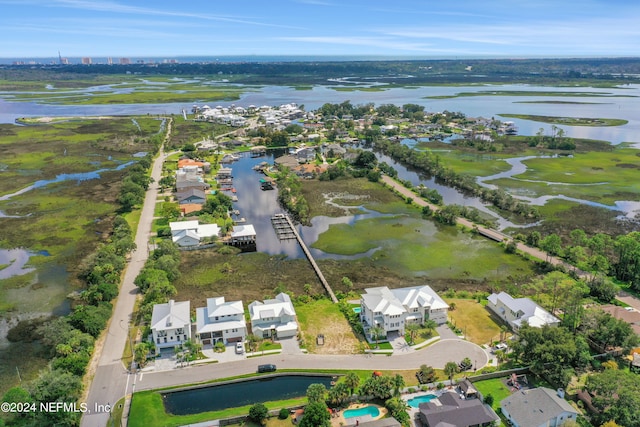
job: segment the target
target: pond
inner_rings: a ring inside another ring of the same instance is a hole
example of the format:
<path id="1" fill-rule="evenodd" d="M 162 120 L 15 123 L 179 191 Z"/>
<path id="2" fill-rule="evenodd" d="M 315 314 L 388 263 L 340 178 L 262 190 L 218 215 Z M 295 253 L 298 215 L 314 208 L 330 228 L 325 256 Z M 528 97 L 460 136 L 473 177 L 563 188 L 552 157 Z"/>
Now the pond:
<path id="1" fill-rule="evenodd" d="M 290 375 L 271 376 L 248 380 L 243 380 L 220 384 L 163 393 L 162 395 L 166 411 L 174 415 L 185 415 L 225 409 L 266 402 L 297 398 L 305 396 L 307 389 L 311 384 L 318 383 L 325 385 L 326 389 L 331 388 L 332 376 L 299 375 L 289 374 Z"/>

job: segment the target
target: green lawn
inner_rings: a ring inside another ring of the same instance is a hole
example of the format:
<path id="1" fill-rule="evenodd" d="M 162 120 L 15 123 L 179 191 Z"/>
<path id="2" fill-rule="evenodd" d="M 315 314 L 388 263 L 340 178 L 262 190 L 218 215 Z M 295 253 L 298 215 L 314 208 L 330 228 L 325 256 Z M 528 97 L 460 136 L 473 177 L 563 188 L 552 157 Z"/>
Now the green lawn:
<path id="1" fill-rule="evenodd" d="M 488 344 L 493 341 L 498 339 L 501 331 L 500 326 L 491 316 L 489 310 L 482 304 L 473 299 L 466 299 L 452 298 L 445 301 L 450 304 L 453 302 L 456 304 L 456 309 L 449 312 L 449 318 L 454 322 L 457 327 L 463 330 L 468 340 L 479 345 Z"/>
<path id="2" fill-rule="evenodd" d="M 473 384 L 482 394 L 486 399 L 486 396 L 490 394 L 495 399 L 491 407 L 497 412 L 500 406 L 500 402 L 505 398 L 511 395 L 510 389 L 502 382 L 502 378 L 496 378 L 494 379 L 486 380 L 474 382 Z"/>

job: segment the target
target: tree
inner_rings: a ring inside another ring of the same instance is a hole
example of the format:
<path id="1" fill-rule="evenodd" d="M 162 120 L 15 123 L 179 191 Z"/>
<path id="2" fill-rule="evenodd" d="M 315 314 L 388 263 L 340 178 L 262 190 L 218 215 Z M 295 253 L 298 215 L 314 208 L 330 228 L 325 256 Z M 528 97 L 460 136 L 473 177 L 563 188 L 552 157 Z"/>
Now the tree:
<path id="1" fill-rule="evenodd" d="M 345 383 L 349 389 L 350 390 L 350 394 L 353 394 L 359 385 L 360 381 L 360 379 L 358 375 L 354 372 L 349 372 L 345 377 Z"/>
<path id="2" fill-rule="evenodd" d="M 324 402 L 313 402 L 305 406 L 304 413 L 303 417 L 299 424 L 300 427 L 331 427 L 330 419 L 330 415 L 326 405 Z"/>
<path id="3" fill-rule="evenodd" d="M 555 256 L 560 255 L 562 248 L 562 242 L 560 236 L 554 233 L 552 233 L 543 239 L 540 243 L 540 248 L 548 253 L 548 255 Z"/>
<path id="4" fill-rule="evenodd" d="M 395 397 L 400 396 L 402 388 L 405 386 L 405 382 L 403 376 L 400 374 L 396 374 L 393 378 L 394 389 L 395 389 L 394 393 Z"/>
<path id="5" fill-rule="evenodd" d="M 262 403 L 256 403 L 250 407 L 248 416 L 252 420 L 260 424 L 263 424 L 263 420 L 267 419 L 268 413 L 268 408 Z"/>
<path id="6" fill-rule="evenodd" d="M 627 427 L 636 426 L 638 418 L 640 420 L 640 376 L 628 371 L 607 369 L 599 373 L 594 374 L 588 377 L 585 386 L 586 390 L 592 395 L 592 403 L 599 412 L 593 415 L 597 425 L 611 420 L 622 426 Z"/>
<path id="7" fill-rule="evenodd" d="M 350 397 L 349 388 L 344 382 L 340 382 L 328 390 L 328 401 L 334 406 L 340 406 Z"/>
<path id="8" fill-rule="evenodd" d="M 490 406 L 492 406 L 494 402 L 494 397 L 490 393 L 485 396 L 484 397 L 484 403 Z"/>
<path id="9" fill-rule="evenodd" d="M 318 402 L 324 402 L 327 391 L 325 385 L 320 383 L 315 383 L 309 385 L 306 392 L 306 396 L 309 403 Z"/>
<path id="10" fill-rule="evenodd" d="M 390 415 L 398 421 L 404 427 L 408 427 L 412 425 L 409 415 L 407 411 L 408 407 L 406 402 L 402 399 L 398 397 L 394 397 L 385 401 L 385 406 L 389 411 Z"/>
<path id="11" fill-rule="evenodd" d="M 453 377 L 455 374 L 459 372 L 458 364 L 456 362 L 450 361 L 451 362 L 447 362 L 444 368 L 444 372 L 449 378 L 450 384 L 454 383 L 453 382 Z"/>
<path id="12" fill-rule="evenodd" d="M 71 324 L 84 332 L 96 337 L 100 334 L 105 327 L 108 320 L 111 315 L 111 304 L 107 302 L 102 302 L 98 306 L 88 305 L 80 305 L 75 307 L 73 313 L 70 317 Z"/>
<path id="13" fill-rule="evenodd" d="M 415 334 L 420 330 L 420 325 L 417 323 L 407 323 L 405 326 L 405 331 L 409 332 L 410 338 L 410 344 L 413 344 L 415 338 Z"/>
<path id="14" fill-rule="evenodd" d="M 138 366 L 143 367 L 146 365 L 148 358 L 149 353 L 152 346 L 152 344 L 147 342 L 140 342 L 135 345 L 134 350 L 134 359 Z"/>
<path id="15" fill-rule="evenodd" d="M 420 366 L 419 374 L 419 382 L 422 384 L 427 384 L 432 383 L 436 380 L 437 376 L 436 372 L 434 368 L 425 364 L 424 364 Z"/>
<path id="16" fill-rule="evenodd" d="M 376 348 L 380 347 L 379 346 L 379 336 L 383 334 L 384 334 L 384 329 L 378 326 L 375 326 L 370 329 L 370 333 L 371 337 L 375 340 L 376 344 Z"/>

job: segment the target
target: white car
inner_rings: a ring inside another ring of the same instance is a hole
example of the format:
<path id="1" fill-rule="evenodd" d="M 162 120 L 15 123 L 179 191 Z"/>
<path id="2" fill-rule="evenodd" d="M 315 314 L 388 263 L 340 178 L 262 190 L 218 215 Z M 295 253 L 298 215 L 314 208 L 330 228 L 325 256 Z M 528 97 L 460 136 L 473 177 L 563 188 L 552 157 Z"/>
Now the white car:
<path id="1" fill-rule="evenodd" d="M 235 350 L 236 354 L 243 354 L 244 352 L 244 344 L 241 342 L 237 342 L 236 345 Z"/>

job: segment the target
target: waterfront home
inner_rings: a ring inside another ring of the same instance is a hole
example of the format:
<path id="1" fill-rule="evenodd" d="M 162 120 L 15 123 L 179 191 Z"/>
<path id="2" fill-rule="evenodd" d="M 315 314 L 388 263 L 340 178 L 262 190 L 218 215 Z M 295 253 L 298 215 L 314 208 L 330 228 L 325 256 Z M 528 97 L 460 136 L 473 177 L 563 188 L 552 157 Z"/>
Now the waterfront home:
<path id="1" fill-rule="evenodd" d="M 420 403 L 418 417 L 423 426 L 430 427 L 437 427 L 452 426 L 461 427 L 492 426 L 500 419 L 490 406 L 485 404 L 479 399 L 462 399 L 456 392 L 445 392 L 439 397 L 428 402 Z"/>
<path id="2" fill-rule="evenodd" d="M 250 224 L 246 224 L 244 225 L 237 225 L 233 226 L 230 238 L 230 244 L 235 245 L 239 245 L 256 244 L 256 232 L 254 226 Z"/>
<path id="3" fill-rule="evenodd" d="M 234 301 L 226 302 L 224 296 L 208 298 L 206 307 L 200 307 L 196 309 L 196 336 L 203 346 L 219 343 L 227 344 L 231 343 L 244 342 L 247 333 L 244 315 L 244 310 L 242 301 Z"/>
<path id="4" fill-rule="evenodd" d="M 296 313 L 290 298 L 286 293 L 280 293 L 273 299 L 264 300 L 263 302 L 257 301 L 252 302 L 249 306 L 249 310 L 252 332 L 256 336 L 264 338 L 282 338 L 296 336 L 298 328 L 296 320 Z"/>
<path id="5" fill-rule="evenodd" d="M 381 327 L 385 334 L 393 332 L 403 335 L 405 330 L 405 325 L 409 323 L 423 324 L 427 320 L 432 320 L 440 325 L 446 323 L 449 305 L 427 285 L 421 286 L 393 289 L 386 287 L 367 288 L 361 298 L 361 319 L 366 331 L 374 327 Z"/>
<path id="6" fill-rule="evenodd" d="M 175 302 L 174 300 L 169 300 L 169 302 L 164 304 L 154 304 L 151 321 L 151 329 L 153 341 L 157 352 L 165 348 L 173 348 L 192 338 L 191 337 L 190 301 Z"/>
<path id="7" fill-rule="evenodd" d="M 185 190 L 193 188 L 195 189 L 206 190 L 210 188 L 210 185 L 205 182 L 204 181 L 201 176 L 195 176 L 183 171 L 178 171 L 176 174 L 176 190 L 179 191 Z"/>
<path id="8" fill-rule="evenodd" d="M 187 204 L 196 204 L 203 205 L 206 200 L 206 195 L 204 191 L 200 189 L 194 188 L 189 188 L 187 189 L 182 189 L 176 193 L 176 199 L 180 205 Z"/>
<path id="9" fill-rule="evenodd" d="M 205 238 L 218 237 L 220 233 L 220 227 L 216 224 L 200 224 L 198 220 L 171 222 L 169 224 L 172 236 L 172 241 L 181 247 L 196 246 Z"/>
<path id="10" fill-rule="evenodd" d="M 532 327 L 541 327 L 545 325 L 556 326 L 560 323 L 560 320 L 528 298 L 514 298 L 505 292 L 501 292 L 498 294 L 494 293 L 489 296 L 487 307 L 495 313 L 498 317 L 504 321 L 516 332 L 525 321 Z"/>
<path id="11" fill-rule="evenodd" d="M 550 427 L 560 426 L 569 420 L 576 421 L 578 413 L 564 398 L 564 392 L 562 388 L 557 391 L 543 387 L 533 389 L 521 390 L 512 394 L 500 402 L 500 406 L 502 413 L 509 422 L 515 427 Z"/>

